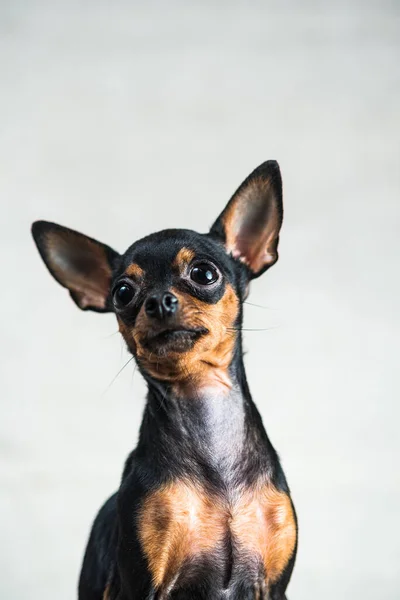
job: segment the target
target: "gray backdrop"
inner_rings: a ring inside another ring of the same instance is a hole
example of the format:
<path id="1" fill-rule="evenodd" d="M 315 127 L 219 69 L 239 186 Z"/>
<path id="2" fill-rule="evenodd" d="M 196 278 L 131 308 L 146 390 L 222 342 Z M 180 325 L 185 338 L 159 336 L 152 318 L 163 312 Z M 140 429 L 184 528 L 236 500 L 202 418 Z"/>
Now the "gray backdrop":
<path id="1" fill-rule="evenodd" d="M 2 0 L 0 4 L 0 172 L 2 281 L 0 467 L 0 597 L 9 600 L 68 600 L 74 598 L 77 576 L 91 520 L 102 501 L 117 487 L 125 455 L 134 446 L 144 401 L 144 387 L 132 363 L 109 385 L 128 357 L 119 337 L 114 316 L 80 312 L 45 270 L 29 235 L 30 222 L 41 217 L 75 228 L 123 250 L 138 237 L 161 228 L 182 226 L 205 231 L 238 185 L 256 165 L 271 157 L 279 160 L 283 172 L 286 211 L 279 264 L 253 285 L 250 301 L 266 308 L 246 305 L 246 326 L 270 330 L 246 333 L 247 365 L 251 388 L 271 438 L 282 457 L 300 519 L 299 556 L 289 590 L 290 600 L 399 599 L 399 502 L 400 498 L 398 418 L 399 257 L 400 7 L 396 1 L 277 2 L 178 2 Z"/>

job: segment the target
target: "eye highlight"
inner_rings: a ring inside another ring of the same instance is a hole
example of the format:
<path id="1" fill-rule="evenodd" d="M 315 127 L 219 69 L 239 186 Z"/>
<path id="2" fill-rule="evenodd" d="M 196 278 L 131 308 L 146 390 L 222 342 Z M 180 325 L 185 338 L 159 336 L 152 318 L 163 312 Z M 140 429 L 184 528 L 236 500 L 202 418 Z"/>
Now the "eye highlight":
<path id="1" fill-rule="evenodd" d="M 113 295 L 113 299 L 114 305 L 118 308 L 123 308 L 127 306 L 132 300 L 135 294 L 134 288 L 126 282 L 121 282 L 115 289 Z"/>
<path id="2" fill-rule="evenodd" d="M 191 269 L 190 274 L 190 278 L 197 284 L 205 286 L 214 283 L 219 279 L 219 275 L 217 269 L 213 265 L 206 263 L 198 263 Z"/>

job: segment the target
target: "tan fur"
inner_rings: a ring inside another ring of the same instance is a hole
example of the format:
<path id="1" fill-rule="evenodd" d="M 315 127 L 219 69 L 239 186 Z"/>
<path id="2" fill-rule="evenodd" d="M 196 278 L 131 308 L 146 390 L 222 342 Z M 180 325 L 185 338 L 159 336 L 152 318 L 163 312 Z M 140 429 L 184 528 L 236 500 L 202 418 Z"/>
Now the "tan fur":
<path id="1" fill-rule="evenodd" d="M 240 544 L 252 553 L 261 555 L 265 568 L 268 584 L 273 583 L 278 580 L 294 551 L 296 540 L 296 526 L 290 498 L 284 493 L 279 491 L 271 485 L 264 485 L 258 489 L 249 491 L 242 496 L 234 507 L 231 529 L 234 538 L 238 540 Z"/>
<path id="2" fill-rule="evenodd" d="M 148 373 L 161 380 L 169 381 L 175 384 L 175 392 L 180 393 L 188 392 L 187 385 L 197 389 L 207 385 L 217 384 L 230 388 L 230 382 L 227 370 L 232 358 L 236 334 L 233 328 L 238 311 L 239 301 L 232 287 L 229 283 L 221 300 L 215 304 L 208 304 L 197 299 L 190 294 L 184 293 L 172 288 L 171 292 L 178 298 L 180 305 L 180 325 L 187 328 L 204 327 L 209 330 L 208 334 L 200 338 L 191 350 L 183 353 L 171 352 L 164 356 L 153 354 L 143 347 L 143 343 L 148 333 L 149 323 L 143 307 L 139 313 L 134 328 L 127 327 L 119 320 L 120 330 L 131 350 L 135 352 L 139 361 Z"/>
<path id="3" fill-rule="evenodd" d="M 125 272 L 125 274 L 132 277 L 136 279 L 140 279 L 144 277 L 144 270 L 136 263 L 131 263 L 128 267 Z"/>
<path id="4" fill-rule="evenodd" d="M 223 540 L 224 530 L 220 510 L 216 510 L 215 503 L 191 482 L 180 481 L 158 490 L 145 501 L 139 520 L 139 536 L 149 563 L 149 567 L 152 574 L 154 584 L 158 587 L 169 584 L 177 575 L 182 564 L 189 557 L 214 548 Z"/>
<path id="5" fill-rule="evenodd" d="M 158 588 L 168 586 L 176 579 L 184 562 L 191 557 L 222 547 L 227 535 L 231 535 L 236 553 L 244 553 L 250 557 L 258 557 L 265 567 L 265 584 L 269 586 L 278 580 L 293 553 L 296 540 L 296 529 L 293 511 L 289 497 L 269 484 L 260 486 L 254 490 L 245 490 L 230 502 L 217 495 L 210 495 L 198 485 L 185 480 L 180 480 L 163 487 L 152 494 L 145 500 L 139 516 L 139 537 L 148 561 L 154 584 Z"/>
<path id="6" fill-rule="evenodd" d="M 270 181 L 259 177 L 250 182 L 233 197 L 223 214 L 222 220 L 226 238 L 226 250 L 249 266 L 255 274 L 267 265 L 272 265 L 277 259 L 276 247 L 281 221 L 274 199 L 274 192 Z M 252 209 L 259 218 L 253 222 L 251 239 L 249 239 L 249 233 L 246 229 L 247 225 L 246 221 L 251 220 Z M 273 199 L 269 204 L 264 199 L 269 196 Z"/>
<path id="7" fill-rule="evenodd" d="M 110 600 L 110 588 L 108 584 L 105 589 L 103 595 L 103 599 L 101 600 Z"/>
<path id="8" fill-rule="evenodd" d="M 136 344 L 134 338 L 132 334 L 132 328 L 131 328 L 123 322 L 121 318 L 117 314 L 118 327 L 119 325 L 119 331 L 123 337 L 126 342 L 128 347 L 132 353 L 136 354 Z"/>
<path id="9" fill-rule="evenodd" d="M 69 232 L 48 232 L 46 235 L 46 243 L 48 255 L 48 259 L 55 277 L 66 287 L 73 292 L 77 293 L 79 305 L 83 309 L 89 306 L 94 306 L 101 309 L 105 309 L 112 273 L 104 248 L 81 235 Z M 71 246 L 73 242 L 76 245 L 90 256 L 93 270 L 93 276 L 89 277 L 76 271 L 74 268 L 66 268 L 63 262 L 59 263 L 59 255 L 69 256 L 71 252 Z"/>
<path id="10" fill-rule="evenodd" d="M 184 247 L 177 254 L 173 263 L 174 268 L 178 269 L 178 272 L 183 273 L 187 267 L 192 261 L 194 259 L 195 255 L 194 251 Z"/>

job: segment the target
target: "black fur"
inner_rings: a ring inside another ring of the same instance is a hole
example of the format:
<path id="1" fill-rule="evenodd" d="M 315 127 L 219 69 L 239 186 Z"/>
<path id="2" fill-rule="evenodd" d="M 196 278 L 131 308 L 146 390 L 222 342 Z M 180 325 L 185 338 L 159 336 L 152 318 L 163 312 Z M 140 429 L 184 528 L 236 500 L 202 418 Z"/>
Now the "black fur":
<path id="1" fill-rule="evenodd" d="M 231 537 L 211 553 L 187 561 L 172 590 L 164 596 L 153 585 L 146 557 L 139 540 L 137 519 L 145 498 L 164 484 L 183 477 L 199 483 L 211 495 L 227 498 L 238 488 L 251 488 L 262 475 L 278 490 L 290 495 L 289 489 L 277 455 L 264 429 L 260 415 L 250 395 L 243 362 L 241 334 L 242 306 L 250 279 L 254 276 L 243 262 L 229 255 L 224 248 L 225 237 L 222 214 L 207 235 L 187 230 L 167 230 L 150 235 L 135 243 L 122 256 L 103 244 L 112 276 L 104 310 L 115 310 L 125 324 L 133 326 L 145 299 L 152 293 L 175 288 L 213 306 L 220 300 L 228 284 L 232 286 L 240 302 L 235 326 L 238 330 L 229 373 L 236 390 L 225 399 L 224 419 L 210 418 L 210 405 L 193 397 L 178 398 L 172 393 L 170 384 L 155 378 L 139 365 L 148 385 L 148 394 L 137 447 L 127 459 L 119 490 L 105 503 L 95 520 L 84 558 L 79 585 L 79 600 L 102 600 L 106 586 L 109 600 L 146 600 L 166 598 L 170 600 L 252 600 L 256 598 L 254 586 L 263 580 L 264 575 L 258 562 L 238 558 Z M 209 289 L 196 287 L 189 279 L 183 279 L 173 266 L 176 255 L 182 247 L 194 251 L 197 260 L 209 260 L 217 267 L 221 275 L 219 283 Z M 285 600 L 285 593 L 293 568 L 296 553 L 295 549 L 284 571 L 269 591 L 269 596 L 260 591 L 260 599 Z M 113 292 L 123 281 L 136 288 L 135 301 L 125 309 L 113 307 Z M 56 225 L 38 221 L 32 229 L 41 255 L 54 275 L 46 247 L 46 232 Z M 278 165 L 270 161 L 254 172 L 255 176 L 270 174 L 281 202 L 281 180 Z M 139 265 L 146 273 L 145 283 L 140 286 L 124 273 L 131 263 Z M 238 434 L 236 422 L 244 422 L 244 429 Z M 282 209 L 280 205 L 280 222 L 282 218 Z"/>

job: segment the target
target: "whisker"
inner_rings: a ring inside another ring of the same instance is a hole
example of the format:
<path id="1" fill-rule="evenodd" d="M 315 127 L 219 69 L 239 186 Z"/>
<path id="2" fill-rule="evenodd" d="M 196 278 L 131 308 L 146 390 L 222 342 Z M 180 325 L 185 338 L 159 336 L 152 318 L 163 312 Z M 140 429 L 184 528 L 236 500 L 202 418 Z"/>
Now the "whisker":
<path id="1" fill-rule="evenodd" d="M 101 339 L 106 340 L 104 339 L 108 339 L 120 333 L 118 329 L 117 331 L 114 332 L 105 336 L 102 336 Z"/>
<path id="2" fill-rule="evenodd" d="M 137 362 L 136 364 L 135 362 L 134 367 L 132 371 L 131 382 L 131 386 L 133 383 L 133 378 L 137 368 Z"/>
<path id="3" fill-rule="evenodd" d="M 231 328 L 227 327 L 227 330 L 236 331 L 267 331 L 279 328 L 281 326 L 272 326 L 274 327 L 262 328 Z"/>
<path id="4" fill-rule="evenodd" d="M 243 303 L 251 306 L 256 307 L 263 309 L 270 310 L 276 310 L 278 309 L 268 306 L 260 305 L 258 304 L 246 301 Z"/>
<path id="5" fill-rule="evenodd" d="M 167 385 L 165 391 L 165 392 L 162 397 L 160 403 L 158 410 L 161 410 L 164 406 L 164 402 L 168 393 L 169 389 Z"/>
<path id="6" fill-rule="evenodd" d="M 134 358 L 134 356 L 131 356 L 129 359 L 117 373 L 110 383 L 109 384 L 103 393 L 102 396 L 103 397 L 107 392 L 116 380 L 118 377 L 127 366 Z"/>
<path id="7" fill-rule="evenodd" d="M 193 375 L 189 372 L 189 369 L 185 366 L 183 366 L 183 370 L 185 371 L 188 378 L 188 382 L 193 381 L 194 379 Z M 195 386 L 193 390 L 195 397 L 196 400 L 200 400 L 199 394 L 198 393 L 197 386 Z"/>

